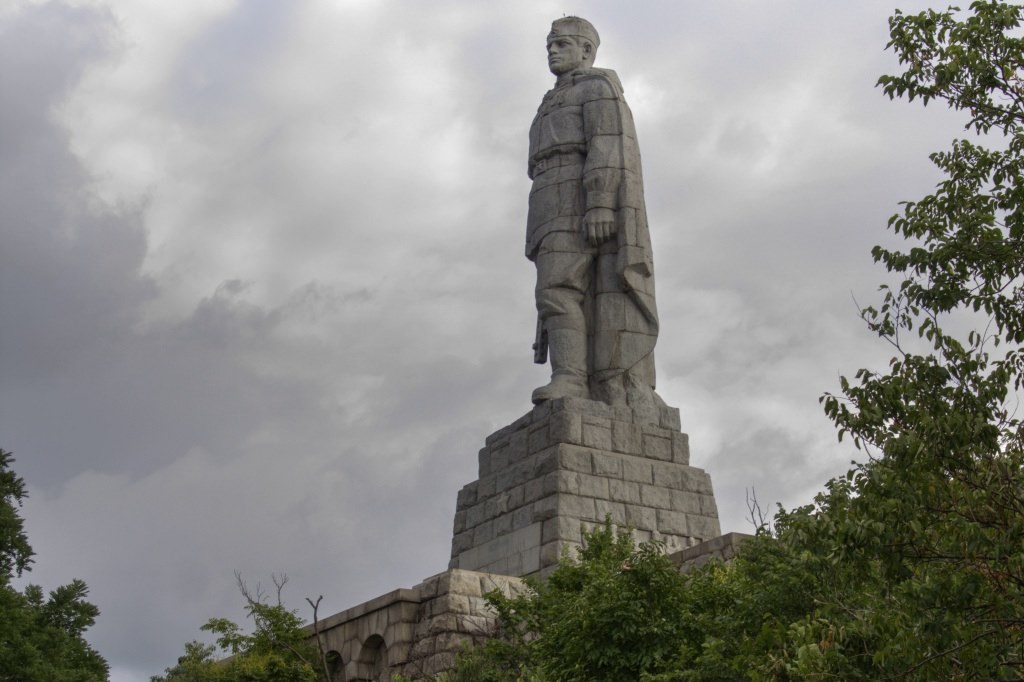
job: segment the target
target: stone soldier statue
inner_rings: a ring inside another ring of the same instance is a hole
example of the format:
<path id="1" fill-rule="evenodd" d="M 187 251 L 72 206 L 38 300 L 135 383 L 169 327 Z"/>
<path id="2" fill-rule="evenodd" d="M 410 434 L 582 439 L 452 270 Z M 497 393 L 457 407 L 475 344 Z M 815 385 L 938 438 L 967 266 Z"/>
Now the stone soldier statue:
<path id="1" fill-rule="evenodd" d="M 594 27 L 583 18 L 567 17 L 554 21 L 547 39 L 548 65 L 557 82 L 546 94 L 531 126 L 528 173 L 533 182 L 529 203 L 525 254 L 537 267 L 536 298 L 538 325 L 535 360 L 543 364 L 550 353 L 552 382 L 533 391 L 533 403 L 565 397 L 581 397 L 638 408 L 664 404 L 654 392 L 655 376 L 653 353 L 658 331 L 652 256 L 643 193 L 640 158 L 632 115 L 624 99 L 621 83 L 614 71 L 592 67 L 600 39 Z"/>

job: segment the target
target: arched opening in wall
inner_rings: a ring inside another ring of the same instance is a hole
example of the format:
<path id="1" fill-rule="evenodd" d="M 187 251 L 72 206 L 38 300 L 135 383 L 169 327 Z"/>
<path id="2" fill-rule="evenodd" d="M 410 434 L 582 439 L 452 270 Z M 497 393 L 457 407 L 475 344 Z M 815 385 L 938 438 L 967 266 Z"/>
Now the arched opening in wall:
<path id="1" fill-rule="evenodd" d="M 354 682 L 371 682 L 386 681 L 388 665 L 386 645 L 383 638 L 378 635 L 373 635 L 364 642 L 357 662 L 358 676 Z"/>
<path id="2" fill-rule="evenodd" d="M 341 655 L 336 651 L 332 650 L 327 652 L 325 657 L 326 661 L 328 677 L 329 682 L 347 682 L 344 673 L 344 664 Z"/>

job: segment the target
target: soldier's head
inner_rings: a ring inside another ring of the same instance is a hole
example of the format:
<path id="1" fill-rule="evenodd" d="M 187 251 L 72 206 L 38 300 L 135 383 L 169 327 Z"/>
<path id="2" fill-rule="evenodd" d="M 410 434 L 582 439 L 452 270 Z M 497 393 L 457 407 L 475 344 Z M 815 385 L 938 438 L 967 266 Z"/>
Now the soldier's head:
<path id="1" fill-rule="evenodd" d="M 593 65 L 600 39 L 594 26 L 586 20 L 578 17 L 564 17 L 554 21 L 547 37 L 547 46 L 549 69 L 553 74 L 558 75 Z"/>

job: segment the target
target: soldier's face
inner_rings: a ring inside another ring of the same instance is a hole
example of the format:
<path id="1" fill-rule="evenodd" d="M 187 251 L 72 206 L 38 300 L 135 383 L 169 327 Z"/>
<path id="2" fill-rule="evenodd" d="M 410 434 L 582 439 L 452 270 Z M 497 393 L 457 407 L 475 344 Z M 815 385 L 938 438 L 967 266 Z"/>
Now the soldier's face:
<path id="1" fill-rule="evenodd" d="M 584 65 L 590 46 L 582 41 L 570 36 L 549 36 L 547 43 L 548 62 L 550 71 L 555 75 L 559 75 L 570 72 Z"/>

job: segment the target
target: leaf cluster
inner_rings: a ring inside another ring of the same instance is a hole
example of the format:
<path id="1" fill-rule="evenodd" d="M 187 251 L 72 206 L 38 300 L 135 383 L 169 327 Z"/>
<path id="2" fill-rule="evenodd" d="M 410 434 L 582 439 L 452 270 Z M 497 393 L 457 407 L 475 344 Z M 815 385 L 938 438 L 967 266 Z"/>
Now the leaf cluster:
<path id="1" fill-rule="evenodd" d="M 915 15 L 895 14 L 890 20 L 891 43 L 905 71 L 878 81 L 888 96 L 941 101 L 968 115 L 967 128 L 976 138 L 955 140 L 950 149 L 930 156 L 943 178 L 933 193 L 909 203 L 888 224 L 906 242 L 902 248 L 874 247 L 874 259 L 900 278 L 898 285 L 882 287 L 883 304 L 862 311 L 868 326 L 896 351 L 886 372 L 863 370 L 841 382 L 842 394 L 823 397 L 825 410 L 843 436 L 848 436 L 871 457 L 848 474 L 842 495 L 828 495 L 829 510 L 807 516 L 796 524 L 805 539 L 816 535 L 838 562 L 859 568 L 865 577 L 863 587 L 822 603 L 817 610 L 818 622 L 840 630 L 840 637 L 830 651 L 846 651 L 839 661 L 819 661 L 807 670 L 864 679 L 883 674 L 904 679 L 1020 679 L 1024 674 L 1024 489 L 1024 458 L 1020 423 L 1015 413 L 1024 376 L 1020 345 L 1024 340 L 1024 44 L 1020 29 L 1024 8 L 1016 3 L 973 2 L 968 12 L 931 10 Z"/>
<path id="2" fill-rule="evenodd" d="M 236 572 L 237 584 L 246 602 L 246 613 L 253 623 L 252 632 L 247 632 L 237 623 L 225 618 L 212 618 L 200 628 L 216 636 L 216 646 L 194 641 L 186 643 L 185 652 L 176 665 L 165 670 L 164 676 L 152 676 L 152 682 L 171 682 L 178 679 L 187 682 L 317 682 L 325 679 L 321 669 L 319 655 L 296 611 L 287 609 L 280 597 L 288 576 L 272 576 L 277 598 L 272 602 L 258 584 L 253 592 Z"/>
<path id="3" fill-rule="evenodd" d="M 12 454 L 0 449 L 0 681 L 39 682 L 93 682 L 107 679 L 108 664 L 84 639 L 84 632 L 94 624 L 100 610 L 86 600 L 88 589 L 83 581 L 75 580 L 46 594 L 38 585 L 29 584 L 21 591 L 11 585 L 11 579 L 31 569 L 33 553 L 19 512 L 23 499 L 27 496 L 24 481 L 10 468 L 14 460 Z"/>

